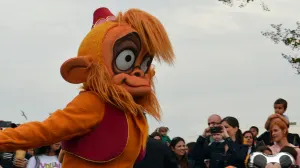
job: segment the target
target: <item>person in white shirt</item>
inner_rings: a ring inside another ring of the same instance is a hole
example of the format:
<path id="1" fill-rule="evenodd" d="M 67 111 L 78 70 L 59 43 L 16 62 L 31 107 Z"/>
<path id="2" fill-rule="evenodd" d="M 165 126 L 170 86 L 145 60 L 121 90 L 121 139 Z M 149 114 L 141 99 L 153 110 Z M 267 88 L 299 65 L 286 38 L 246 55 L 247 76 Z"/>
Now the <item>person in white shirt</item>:
<path id="1" fill-rule="evenodd" d="M 58 159 L 58 156 L 61 149 L 61 145 L 60 143 L 56 143 L 50 146 L 44 146 L 37 149 L 35 153 L 35 156 L 30 158 L 28 162 L 27 168 L 61 168 L 61 164 Z"/>

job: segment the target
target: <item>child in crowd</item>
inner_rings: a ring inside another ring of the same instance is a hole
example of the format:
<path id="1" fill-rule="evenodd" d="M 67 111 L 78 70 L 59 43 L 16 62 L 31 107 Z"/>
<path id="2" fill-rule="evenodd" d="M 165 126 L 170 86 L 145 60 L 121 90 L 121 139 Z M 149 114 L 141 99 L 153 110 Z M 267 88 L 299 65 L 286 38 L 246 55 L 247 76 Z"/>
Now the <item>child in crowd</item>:
<path id="1" fill-rule="evenodd" d="M 60 142 L 49 146 L 43 146 L 39 148 L 36 149 L 34 153 L 35 153 L 35 156 L 30 158 L 27 165 L 27 168 L 46 168 L 55 167 L 59 168 L 62 166 L 58 158 L 61 148 L 61 144 Z M 62 159 L 61 160 L 62 162 Z"/>
<path id="2" fill-rule="evenodd" d="M 269 130 L 270 122 L 272 119 L 278 117 L 282 119 L 288 126 L 289 128 L 289 119 L 287 115 L 283 113 L 287 112 L 286 111 L 288 105 L 287 101 L 281 98 L 277 99 L 274 103 L 274 112 L 276 113 L 270 116 L 269 117 L 265 124 L 265 128 L 268 130 Z"/>
<path id="3" fill-rule="evenodd" d="M 158 132 L 154 132 L 150 135 L 150 139 L 151 138 L 158 140 L 162 140 L 162 137 L 160 133 Z"/>
<path id="4" fill-rule="evenodd" d="M 167 135 L 169 130 L 168 127 L 160 127 L 158 130 L 158 131 L 161 135 L 162 141 L 167 143 L 169 145 L 171 141 L 170 137 Z"/>
<path id="5" fill-rule="evenodd" d="M 287 101 L 281 98 L 277 99 L 274 103 L 274 107 L 275 113 L 280 115 L 284 117 L 288 122 L 289 120 L 289 119 L 287 115 L 283 113 L 287 112 L 286 111 L 288 105 Z"/>
<path id="6" fill-rule="evenodd" d="M 214 141 L 213 142 L 220 142 L 218 143 L 224 142 L 224 140 L 221 133 L 212 133 L 212 137 Z M 209 145 L 212 143 L 211 141 L 211 143 Z"/>
<path id="7" fill-rule="evenodd" d="M 225 143 L 223 138 L 222 133 L 211 133 L 211 138 L 212 136 L 213 141 L 208 144 L 210 152 L 211 150 L 213 154 L 211 155 L 221 155 L 219 154 L 224 153 L 224 148 L 226 151 Z M 210 159 L 205 159 L 204 161 L 206 168 L 211 167 Z"/>
<path id="8" fill-rule="evenodd" d="M 256 151 L 256 152 L 260 152 L 266 155 L 272 155 L 272 150 L 266 146 L 261 146 L 257 148 Z"/>

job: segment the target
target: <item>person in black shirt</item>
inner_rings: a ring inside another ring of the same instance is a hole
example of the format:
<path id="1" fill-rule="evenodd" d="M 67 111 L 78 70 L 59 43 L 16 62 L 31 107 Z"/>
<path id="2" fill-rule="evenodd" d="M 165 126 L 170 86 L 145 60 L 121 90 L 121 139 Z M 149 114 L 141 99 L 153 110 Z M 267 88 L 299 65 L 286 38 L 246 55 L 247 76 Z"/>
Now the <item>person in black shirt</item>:
<path id="1" fill-rule="evenodd" d="M 31 155 L 27 153 L 26 154 L 24 159 L 25 164 L 19 163 L 16 162 L 15 157 L 15 152 L 2 152 L 4 153 L 0 153 L 0 166 L 2 166 L 4 168 L 13 168 L 18 166 L 18 168 L 20 167 L 21 168 L 26 168 L 26 164 L 29 159 L 30 159 L 32 155 Z M 19 166 L 22 165 L 22 167 Z"/>
<path id="2" fill-rule="evenodd" d="M 175 160 L 173 160 L 171 151 L 167 145 L 167 144 L 161 141 L 162 140 L 157 140 L 150 137 L 148 137 L 148 140 L 146 148 L 146 154 L 143 160 L 139 162 L 134 165 L 134 168 L 177 168 L 177 165 Z"/>

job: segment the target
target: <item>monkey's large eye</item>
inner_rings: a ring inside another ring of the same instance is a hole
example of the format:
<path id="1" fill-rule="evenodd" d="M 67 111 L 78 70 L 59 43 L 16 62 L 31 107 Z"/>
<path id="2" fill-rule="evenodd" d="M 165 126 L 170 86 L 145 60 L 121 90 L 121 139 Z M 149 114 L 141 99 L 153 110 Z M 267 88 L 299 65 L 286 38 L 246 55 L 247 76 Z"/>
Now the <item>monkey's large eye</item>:
<path id="1" fill-rule="evenodd" d="M 150 66 L 152 62 L 152 58 L 149 56 L 145 56 L 142 62 L 140 68 L 141 66 L 141 69 L 144 73 L 147 72 L 147 71 Z"/>
<path id="2" fill-rule="evenodd" d="M 128 49 L 127 49 L 125 50 L 124 50 L 117 55 L 115 63 L 117 68 L 122 71 L 125 71 L 130 69 L 133 65 L 135 61 L 135 55 L 133 51 Z"/>

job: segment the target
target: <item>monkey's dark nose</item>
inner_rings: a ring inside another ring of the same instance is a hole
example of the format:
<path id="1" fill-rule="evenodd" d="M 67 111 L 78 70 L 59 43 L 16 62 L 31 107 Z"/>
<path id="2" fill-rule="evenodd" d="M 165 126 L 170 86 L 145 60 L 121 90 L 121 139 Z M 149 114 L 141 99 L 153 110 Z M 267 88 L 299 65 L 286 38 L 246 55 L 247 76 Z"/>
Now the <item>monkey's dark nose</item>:
<path id="1" fill-rule="evenodd" d="M 139 72 L 135 72 L 133 75 L 137 77 L 140 77 L 141 75 L 141 73 Z"/>

